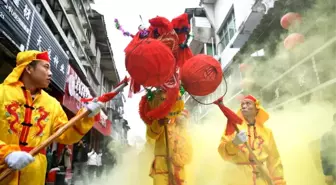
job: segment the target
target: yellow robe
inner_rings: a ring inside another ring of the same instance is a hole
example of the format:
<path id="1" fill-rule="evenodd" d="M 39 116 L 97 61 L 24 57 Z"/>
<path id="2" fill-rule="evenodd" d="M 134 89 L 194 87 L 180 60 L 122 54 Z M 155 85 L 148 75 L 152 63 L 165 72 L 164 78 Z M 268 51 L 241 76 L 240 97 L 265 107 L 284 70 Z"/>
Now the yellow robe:
<path id="1" fill-rule="evenodd" d="M 177 185 L 185 185 L 186 183 L 185 179 L 186 179 L 185 173 L 184 166 L 190 163 L 192 158 L 192 148 L 189 136 L 186 132 L 186 130 L 181 128 L 174 123 L 171 123 L 167 125 L 168 131 L 169 148 L 172 166 L 172 171 L 176 184 Z M 153 185 L 169 185 L 168 178 L 168 171 L 166 159 L 166 147 L 164 127 L 159 125 L 157 121 L 153 121 L 152 125 L 147 127 L 147 136 L 155 140 L 154 154 L 155 156 L 152 165 L 150 174 L 153 179 Z"/>
<path id="2" fill-rule="evenodd" d="M 248 142 L 260 162 L 261 162 L 267 167 L 269 174 L 273 181 L 274 185 L 285 185 L 286 183 L 284 179 L 283 172 L 283 167 L 281 161 L 273 135 L 271 130 L 265 127 L 263 121 L 256 119 L 255 127 L 253 126 L 248 126 L 244 121 L 242 125 L 238 125 L 239 129 L 247 132 L 248 138 Z M 237 164 L 239 173 L 239 179 L 235 179 L 233 184 L 229 185 L 268 185 L 266 181 L 262 176 L 260 172 L 256 168 L 256 164 L 249 162 L 249 153 L 246 147 L 242 144 L 237 147 L 232 142 L 233 137 L 234 139 L 235 134 L 228 136 L 222 135 L 221 142 L 218 148 L 219 153 L 224 160 Z"/>
<path id="3" fill-rule="evenodd" d="M 18 82 L 10 85 L 0 84 L 0 168 L 0 172 L 7 168 L 5 161 L 5 157 L 11 152 L 21 150 L 27 151 L 34 147 L 38 146 L 61 127 L 69 121 L 59 102 L 48 94 L 42 90 L 37 94 L 33 100 L 29 91 L 22 88 L 23 87 L 22 83 Z M 46 168 L 47 166 L 46 156 L 41 152 L 35 156 L 35 161 L 19 171 L 14 172 L 0 183 L 0 185 L 45 185 Z M 94 118 L 84 118 L 62 135 L 57 141 L 58 142 L 64 144 L 72 144 L 79 141 L 92 127 L 94 123 Z"/>

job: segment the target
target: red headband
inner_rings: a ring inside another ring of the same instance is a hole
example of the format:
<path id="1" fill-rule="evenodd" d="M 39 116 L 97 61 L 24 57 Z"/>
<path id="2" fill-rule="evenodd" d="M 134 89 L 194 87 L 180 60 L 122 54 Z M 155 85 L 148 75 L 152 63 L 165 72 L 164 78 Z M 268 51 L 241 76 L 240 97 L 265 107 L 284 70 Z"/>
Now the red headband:
<path id="1" fill-rule="evenodd" d="M 257 100 L 254 96 L 250 95 L 248 95 L 243 98 L 246 100 L 250 100 L 256 103 L 257 101 Z"/>
<path id="2" fill-rule="evenodd" d="M 49 62 L 50 62 L 50 60 L 49 55 L 47 51 L 46 51 L 44 52 L 43 52 L 39 54 L 36 55 L 36 60 L 43 60 Z"/>

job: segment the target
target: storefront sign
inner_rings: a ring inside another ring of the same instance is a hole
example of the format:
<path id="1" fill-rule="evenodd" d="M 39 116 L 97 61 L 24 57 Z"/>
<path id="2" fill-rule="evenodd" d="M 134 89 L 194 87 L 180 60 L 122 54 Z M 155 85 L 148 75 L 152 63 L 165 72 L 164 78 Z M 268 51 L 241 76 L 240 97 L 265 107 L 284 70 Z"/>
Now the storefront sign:
<path id="1" fill-rule="evenodd" d="M 106 120 L 106 124 L 105 127 L 101 124 L 94 124 L 94 128 L 99 131 L 99 132 L 105 136 L 110 136 L 112 132 L 112 124 L 110 120 Z"/>
<path id="2" fill-rule="evenodd" d="M 89 88 L 84 84 L 76 73 L 73 69 L 74 68 L 69 67 L 67 71 L 67 73 L 66 88 L 63 100 L 63 105 L 73 112 L 74 113 L 75 113 L 80 109 L 84 106 L 83 105 L 80 100 L 83 98 L 88 98 L 92 97 Z"/>
<path id="3" fill-rule="evenodd" d="M 67 76 L 65 92 L 63 99 L 63 106 L 64 106 L 75 114 L 77 113 L 79 109 L 80 109 L 85 105 L 79 101 L 83 98 L 91 98 L 92 96 L 88 87 L 84 84 L 76 73 L 70 66 L 67 72 Z M 111 124 L 112 124 L 110 120 L 108 120 L 108 116 L 102 111 L 100 113 L 100 120 L 94 124 L 94 128 L 102 134 L 108 137 L 111 133 Z"/>
<path id="4" fill-rule="evenodd" d="M 0 0 L 0 31 L 4 33 L 18 46 L 21 51 L 26 50 L 33 50 L 48 51 L 51 62 L 51 70 L 53 74 L 52 81 L 59 89 L 64 92 L 65 88 L 66 74 L 69 64 L 68 57 L 58 42 L 55 38 L 54 35 L 36 10 L 34 6 L 30 0 Z"/>

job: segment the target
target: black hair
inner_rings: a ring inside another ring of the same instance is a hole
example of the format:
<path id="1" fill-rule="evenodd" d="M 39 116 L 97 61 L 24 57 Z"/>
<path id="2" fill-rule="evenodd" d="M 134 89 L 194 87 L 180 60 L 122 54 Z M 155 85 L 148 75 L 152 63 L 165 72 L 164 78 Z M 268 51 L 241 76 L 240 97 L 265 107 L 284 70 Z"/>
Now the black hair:
<path id="1" fill-rule="evenodd" d="M 32 62 L 27 65 L 34 68 L 36 67 L 36 66 L 39 62 L 39 60 L 33 60 Z"/>

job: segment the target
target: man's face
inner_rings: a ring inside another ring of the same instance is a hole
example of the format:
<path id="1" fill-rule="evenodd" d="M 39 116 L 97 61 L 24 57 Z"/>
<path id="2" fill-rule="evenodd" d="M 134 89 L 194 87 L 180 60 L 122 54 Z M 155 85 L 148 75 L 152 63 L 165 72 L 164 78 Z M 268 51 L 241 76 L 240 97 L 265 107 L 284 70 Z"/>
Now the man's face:
<path id="1" fill-rule="evenodd" d="M 244 99 L 241 103 L 241 107 L 242 113 L 244 117 L 255 117 L 257 114 L 257 109 L 255 104 L 252 100 Z"/>
<path id="2" fill-rule="evenodd" d="M 51 78 L 52 74 L 50 69 L 50 63 L 46 61 L 42 60 L 37 60 L 37 62 L 35 66 L 32 66 L 28 68 L 29 75 L 32 82 L 36 87 L 37 88 L 47 88 L 49 85 L 51 81 Z"/>

